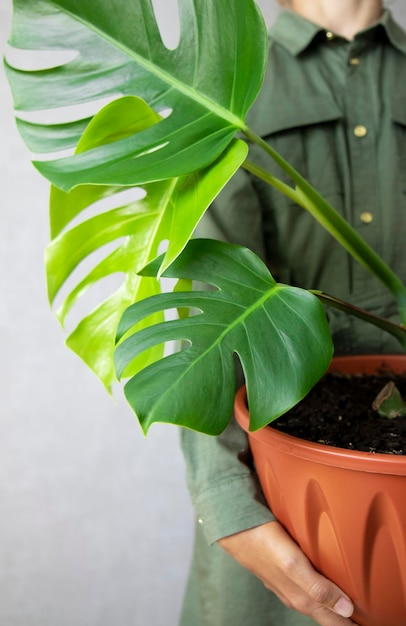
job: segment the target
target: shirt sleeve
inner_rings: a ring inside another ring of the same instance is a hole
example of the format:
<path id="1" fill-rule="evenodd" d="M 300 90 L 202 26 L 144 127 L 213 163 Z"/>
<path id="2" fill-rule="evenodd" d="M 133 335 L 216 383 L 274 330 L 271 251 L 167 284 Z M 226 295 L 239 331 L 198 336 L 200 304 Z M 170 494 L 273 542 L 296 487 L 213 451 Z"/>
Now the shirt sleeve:
<path id="1" fill-rule="evenodd" d="M 248 437 L 233 418 L 226 429 L 220 436 L 212 437 L 184 429 L 181 430 L 181 444 L 187 467 L 187 481 L 198 522 L 202 527 L 206 540 L 211 544 L 223 537 L 266 523 L 275 519 L 267 506 L 256 474 L 250 462 Z"/>
<path id="2" fill-rule="evenodd" d="M 252 465 L 247 435 L 232 418 L 227 428 L 220 436 L 212 437 L 181 428 L 181 445 L 186 464 L 187 482 L 198 521 L 201 525 L 208 543 L 212 543 L 221 538 L 259 525 L 275 519 L 265 502 L 257 476 Z M 196 236 L 214 238 L 247 246 L 263 258 L 264 254 L 261 206 L 249 175 L 245 171 L 240 169 L 218 197 L 199 225 Z"/>

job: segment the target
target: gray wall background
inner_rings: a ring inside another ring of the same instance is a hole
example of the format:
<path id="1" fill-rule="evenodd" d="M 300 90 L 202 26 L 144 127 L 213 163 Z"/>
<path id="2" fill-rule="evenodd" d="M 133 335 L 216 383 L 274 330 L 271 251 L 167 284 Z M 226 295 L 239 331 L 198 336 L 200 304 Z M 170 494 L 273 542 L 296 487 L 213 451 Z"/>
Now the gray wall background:
<path id="1" fill-rule="evenodd" d="M 6 626 L 176 626 L 191 551 L 193 516 L 184 481 L 184 465 L 179 449 L 176 429 L 164 426 L 153 428 L 145 441 L 130 410 L 122 400 L 111 401 L 95 378 L 63 344 L 63 336 L 47 305 L 43 271 L 43 251 L 48 239 L 47 210 L 48 185 L 31 166 L 28 154 L 15 129 L 10 95 L 4 74 L 0 69 L 0 173 L 1 195 L 0 234 L 0 624 Z M 170 41 L 176 38 L 175 0 L 155 0 L 158 17 L 165 23 L 165 35 Z M 3 54 L 10 26 L 11 0 L 0 0 L 0 49 Z M 260 5 L 269 24 L 276 14 L 275 1 L 261 0 Z M 403 0 L 397 0 L 390 5 L 398 18 L 406 25 L 406 8 Z"/>

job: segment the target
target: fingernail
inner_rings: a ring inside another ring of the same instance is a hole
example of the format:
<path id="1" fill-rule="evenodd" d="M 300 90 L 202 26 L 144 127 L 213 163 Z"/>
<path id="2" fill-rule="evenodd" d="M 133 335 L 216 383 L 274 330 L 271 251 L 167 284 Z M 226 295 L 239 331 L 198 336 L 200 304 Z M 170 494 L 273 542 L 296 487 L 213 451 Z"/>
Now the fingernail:
<path id="1" fill-rule="evenodd" d="M 354 609 L 353 605 L 351 601 L 345 597 L 340 597 L 336 604 L 334 605 L 333 610 L 339 615 L 345 618 L 349 618 L 352 614 Z"/>

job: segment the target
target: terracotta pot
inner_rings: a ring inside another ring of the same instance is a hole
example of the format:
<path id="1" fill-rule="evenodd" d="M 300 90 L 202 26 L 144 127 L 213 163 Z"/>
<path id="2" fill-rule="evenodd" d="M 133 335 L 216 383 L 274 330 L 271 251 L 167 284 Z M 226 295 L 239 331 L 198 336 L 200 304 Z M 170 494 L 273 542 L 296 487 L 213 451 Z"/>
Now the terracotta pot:
<path id="1" fill-rule="evenodd" d="M 270 508 L 320 572 L 338 584 L 354 601 L 356 609 L 353 619 L 362 626 L 406 626 L 406 456 L 398 456 L 351 451 L 305 441 L 267 427 L 248 435 L 260 481 Z M 398 373 L 406 372 L 406 356 L 356 356 L 334 358 L 330 371 L 372 374 L 383 369 Z M 238 422 L 248 432 L 248 413 L 245 388 L 241 388 L 236 396 L 235 411 Z"/>

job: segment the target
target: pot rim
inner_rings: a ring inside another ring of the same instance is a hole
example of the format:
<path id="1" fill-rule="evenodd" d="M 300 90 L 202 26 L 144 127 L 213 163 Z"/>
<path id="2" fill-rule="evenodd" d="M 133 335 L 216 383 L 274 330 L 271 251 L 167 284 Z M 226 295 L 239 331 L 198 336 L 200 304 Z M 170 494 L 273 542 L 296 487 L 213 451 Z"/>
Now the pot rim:
<path id="1" fill-rule="evenodd" d="M 235 416 L 239 424 L 247 433 L 251 440 L 257 440 L 264 444 L 287 454 L 291 454 L 307 460 L 327 465 L 374 473 L 406 475 L 406 455 L 396 455 L 366 452 L 335 447 L 324 444 L 311 442 L 278 431 L 271 426 L 267 426 L 257 431 L 249 432 L 249 413 L 247 403 L 246 388 L 244 384 L 236 393 L 235 402 Z M 400 355 L 357 355 L 353 356 L 334 357 L 329 371 L 339 371 L 340 365 L 350 363 L 350 373 L 372 373 L 382 365 L 385 369 L 406 372 L 406 356 Z M 369 365 L 364 364 L 369 360 Z"/>

